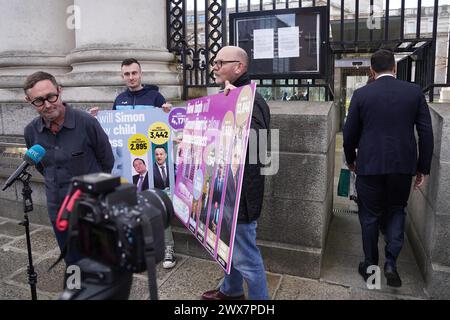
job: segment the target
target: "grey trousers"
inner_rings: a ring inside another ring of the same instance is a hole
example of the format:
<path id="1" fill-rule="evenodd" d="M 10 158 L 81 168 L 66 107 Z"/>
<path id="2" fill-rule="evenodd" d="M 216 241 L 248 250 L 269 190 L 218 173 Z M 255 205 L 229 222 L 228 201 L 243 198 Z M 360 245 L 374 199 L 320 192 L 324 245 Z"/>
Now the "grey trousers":
<path id="1" fill-rule="evenodd" d="M 165 230 L 164 235 L 165 239 L 165 246 L 174 246 L 174 240 L 173 238 L 171 226 L 169 225 Z"/>

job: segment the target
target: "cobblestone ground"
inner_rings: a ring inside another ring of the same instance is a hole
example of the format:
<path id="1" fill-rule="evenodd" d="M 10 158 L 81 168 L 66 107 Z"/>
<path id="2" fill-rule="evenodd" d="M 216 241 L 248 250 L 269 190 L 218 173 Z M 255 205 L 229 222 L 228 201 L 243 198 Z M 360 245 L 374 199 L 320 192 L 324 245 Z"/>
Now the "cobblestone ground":
<path id="1" fill-rule="evenodd" d="M 402 252 L 399 263 L 399 269 L 404 285 L 397 289 L 387 287 L 383 275 L 380 289 L 369 290 L 357 272 L 357 265 L 361 258 L 360 237 L 357 218 L 354 214 L 336 214 L 332 220 L 321 279 L 315 280 L 281 274 L 267 273 L 269 289 L 272 299 L 327 299 L 426 299 L 423 289 L 423 281 L 413 257 L 408 242 Z M 177 254 L 178 262 L 174 269 L 164 270 L 160 264 L 157 269 L 157 282 L 160 299 L 200 299 L 202 292 L 216 287 L 223 274 L 220 267 L 213 261 L 196 258 Z M 0 217 L 0 299 L 31 299 L 27 270 L 28 262 L 24 228 L 18 225 L 19 221 Z M 63 288 L 64 268 L 62 263 L 48 272 L 49 266 L 56 261 L 59 251 L 50 226 L 31 224 L 31 236 L 34 266 L 38 276 L 37 287 L 38 299 L 57 299 Z M 129 298 L 135 300 L 148 299 L 147 274 L 134 274 L 132 290 Z"/>

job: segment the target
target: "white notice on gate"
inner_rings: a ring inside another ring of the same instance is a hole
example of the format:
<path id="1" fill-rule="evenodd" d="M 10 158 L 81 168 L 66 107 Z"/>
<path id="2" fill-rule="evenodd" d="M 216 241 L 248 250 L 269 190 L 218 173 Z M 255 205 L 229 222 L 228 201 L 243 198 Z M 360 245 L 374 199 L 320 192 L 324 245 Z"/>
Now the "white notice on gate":
<path id="1" fill-rule="evenodd" d="M 274 29 L 257 29 L 253 31 L 253 59 L 274 59 Z"/>
<path id="2" fill-rule="evenodd" d="M 281 58 L 299 57 L 300 53 L 299 48 L 299 27 L 288 27 L 284 28 L 278 28 L 278 57 Z"/>

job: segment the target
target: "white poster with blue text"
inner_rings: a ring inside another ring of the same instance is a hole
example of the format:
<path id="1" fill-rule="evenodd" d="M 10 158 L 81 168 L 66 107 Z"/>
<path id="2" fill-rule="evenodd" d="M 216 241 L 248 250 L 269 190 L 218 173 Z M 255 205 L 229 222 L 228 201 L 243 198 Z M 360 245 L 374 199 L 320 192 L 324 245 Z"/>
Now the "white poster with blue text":
<path id="1" fill-rule="evenodd" d="M 100 111 L 96 117 L 109 138 L 112 148 L 115 160 L 112 174 L 122 177 L 122 182 L 134 183 L 137 187 L 138 192 L 153 188 L 164 190 L 171 198 L 175 184 L 174 149 L 174 142 L 180 129 L 179 123 L 184 123 L 184 109 L 179 108 L 173 109 L 170 115 L 159 108 L 153 109 Z M 168 123 L 171 118 L 173 125 Z"/>

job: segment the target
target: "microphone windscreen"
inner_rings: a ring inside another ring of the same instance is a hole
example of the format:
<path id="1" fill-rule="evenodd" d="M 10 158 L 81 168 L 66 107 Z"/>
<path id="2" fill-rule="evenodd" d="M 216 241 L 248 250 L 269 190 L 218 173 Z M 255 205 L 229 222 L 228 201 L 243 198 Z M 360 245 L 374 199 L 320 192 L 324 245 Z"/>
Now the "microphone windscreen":
<path id="1" fill-rule="evenodd" d="M 24 161 L 28 162 L 31 165 L 35 165 L 39 163 L 42 159 L 44 156 L 46 152 L 44 148 L 41 145 L 37 144 L 31 147 L 31 148 L 27 150 L 24 156 Z"/>

